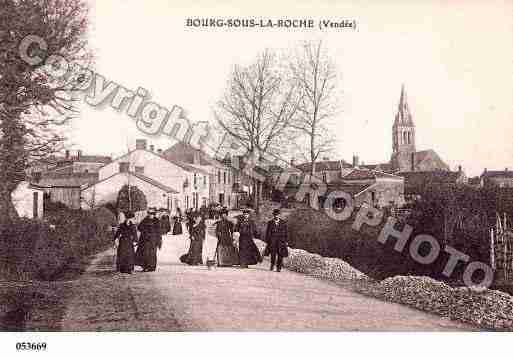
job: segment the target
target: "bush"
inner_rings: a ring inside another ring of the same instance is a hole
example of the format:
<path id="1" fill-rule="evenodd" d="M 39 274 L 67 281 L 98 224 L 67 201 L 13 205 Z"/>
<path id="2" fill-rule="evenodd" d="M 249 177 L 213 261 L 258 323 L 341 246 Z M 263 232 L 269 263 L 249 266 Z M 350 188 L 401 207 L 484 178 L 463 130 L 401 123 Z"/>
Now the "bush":
<path id="1" fill-rule="evenodd" d="M 0 244 L 4 250 L 0 255 L 2 265 L 2 273 L 9 278 L 16 279 L 32 279 L 53 280 L 66 270 L 81 263 L 85 257 L 107 248 L 112 244 L 112 226 L 116 224 L 115 216 L 107 209 L 100 208 L 91 211 L 73 210 L 59 210 L 48 213 L 44 221 L 24 219 L 20 219 L 4 230 L 1 235 Z"/>

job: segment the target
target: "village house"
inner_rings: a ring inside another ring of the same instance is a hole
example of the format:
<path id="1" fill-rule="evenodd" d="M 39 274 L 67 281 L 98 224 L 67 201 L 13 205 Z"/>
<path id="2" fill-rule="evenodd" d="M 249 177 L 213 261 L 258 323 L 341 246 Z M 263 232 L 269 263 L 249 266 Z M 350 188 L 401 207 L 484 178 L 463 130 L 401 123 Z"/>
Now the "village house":
<path id="1" fill-rule="evenodd" d="M 44 208 L 43 204 L 44 198 L 44 193 L 43 189 L 36 185 L 32 184 L 27 181 L 22 181 L 11 194 L 12 202 L 18 215 L 21 217 L 32 218 L 43 218 Z"/>
<path id="2" fill-rule="evenodd" d="M 238 196 L 239 192 L 237 186 L 239 182 L 237 171 L 228 163 L 215 159 L 204 152 L 182 142 L 179 142 L 162 152 L 162 156 L 170 160 L 185 163 L 195 168 L 198 168 L 208 173 L 208 185 L 209 197 L 202 199 L 200 204 L 205 206 L 211 203 L 216 203 L 229 208 L 233 208 L 238 207 Z"/>
<path id="3" fill-rule="evenodd" d="M 100 205 L 116 201 L 118 192 L 124 184 L 137 185 L 146 195 L 148 206 L 153 207 L 165 208 L 174 213 L 178 207 L 183 211 L 187 208 L 199 208 L 202 203 L 207 203 L 209 196 L 209 173 L 202 169 L 176 160 L 172 160 L 163 156 L 162 151 L 156 151 L 152 145 L 148 148 L 146 139 L 137 139 L 135 149 L 113 160 L 98 170 L 99 181 L 81 190 L 82 204 L 83 208 Z"/>
<path id="4" fill-rule="evenodd" d="M 460 165 L 458 171 L 434 171 L 400 172 L 396 174 L 399 176 L 404 177 L 405 183 L 405 197 L 409 200 L 415 199 L 423 193 L 427 189 L 432 186 L 449 186 L 464 185 L 468 183 L 468 179 Z"/>
<path id="5" fill-rule="evenodd" d="M 503 171 L 498 171 L 496 170 L 490 171 L 485 168 L 485 169 L 480 178 L 480 186 L 486 188 L 491 188 L 495 187 L 504 188 L 513 188 L 513 172 L 507 168 Z"/>
<path id="6" fill-rule="evenodd" d="M 353 205 L 359 207 L 364 203 L 379 208 L 390 206 L 401 207 L 404 203 L 404 178 L 394 175 L 378 171 L 365 169 L 355 168 L 351 172 L 344 176 L 338 181 L 328 184 L 328 188 L 329 192 L 336 190 L 342 191 L 351 195 L 353 199 Z"/>
<path id="7" fill-rule="evenodd" d="M 42 174 L 42 177 L 36 184 L 44 190 L 47 199 L 55 203 L 59 202 L 70 208 L 75 209 L 81 208 L 81 190 L 86 187 L 98 181 L 98 173 L 89 173 L 85 172 L 81 173 L 62 173 L 51 171 Z"/>

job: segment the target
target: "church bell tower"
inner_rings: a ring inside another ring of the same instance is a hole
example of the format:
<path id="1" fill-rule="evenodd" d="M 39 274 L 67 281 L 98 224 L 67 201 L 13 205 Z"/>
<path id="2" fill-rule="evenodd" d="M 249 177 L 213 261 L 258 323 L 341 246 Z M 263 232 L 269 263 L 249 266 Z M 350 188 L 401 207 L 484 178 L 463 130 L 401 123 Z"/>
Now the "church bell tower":
<path id="1" fill-rule="evenodd" d="M 415 171 L 415 154 L 416 150 L 415 143 L 415 128 L 409 108 L 407 100 L 404 83 L 401 88 L 401 93 L 397 112 L 392 129 L 392 144 L 393 148 L 391 162 L 396 171 Z"/>

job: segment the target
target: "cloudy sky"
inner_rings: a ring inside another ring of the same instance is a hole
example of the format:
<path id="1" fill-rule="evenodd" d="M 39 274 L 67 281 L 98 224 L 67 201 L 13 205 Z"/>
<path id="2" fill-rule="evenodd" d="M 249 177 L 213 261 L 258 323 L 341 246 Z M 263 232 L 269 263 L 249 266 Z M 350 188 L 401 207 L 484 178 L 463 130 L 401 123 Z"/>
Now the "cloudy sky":
<path id="1" fill-rule="evenodd" d="M 108 0 L 92 2 L 90 44 L 96 58 L 96 72 L 132 90 L 143 87 L 151 92 L 153 101 L 170 108 L 175 104 L 183 107 L 192 121 L 213 121 L 211 108 L 222 94 L 231 68 L 235 64 L 247 64 L 264 48 L 286 49 L 294 47 L 301 40 L 322 40 L 339 68 L 341 78 L 340 89 L 343 111 L 332 126 L 338 137 L 337 158 L 349 160 L 356 153 L 366 163 L 389 161 L 391 151 L 391 128 L 399 99 L 401 83 L 405 84 L 416 127 L 417 150 L 433 148 L 454 169 L 461 164 L 469 175 L 477 175 L 485 168 L 494 169 L 513 168 L 513 6 L 511 1 L 482 0 L 454 1 L 278 1 L 254 1 L 244 5 L 230 1 L 163 1 Z M 109 108 L 96 109 L 83 104 L 83 116 L 72 125 L 71 138 L 75 148 L 91 154 L 117 154 L 134 145 L 135 138 L 144 137 L 124 111 L 119 113 Z M 227 17 L 289 18 L 339 21 L 344 19 L 357 20 L 357 31 L 337 29 L 194 29 L 185 27 L 187 17 Z M 151 137 L 150 141 L 163 148 L 172 144 L 169 139 Z"/>

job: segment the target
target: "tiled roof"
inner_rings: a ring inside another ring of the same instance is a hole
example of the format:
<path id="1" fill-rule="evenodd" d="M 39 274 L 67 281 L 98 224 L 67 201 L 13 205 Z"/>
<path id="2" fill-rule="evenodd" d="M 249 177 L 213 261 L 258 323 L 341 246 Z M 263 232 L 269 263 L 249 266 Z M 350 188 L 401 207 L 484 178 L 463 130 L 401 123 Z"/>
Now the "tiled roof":
<path id="1" fill-rule="evenodd" d="M 388 173 L 390 174 L 394 172 L 394 168 L 393 168 L 392 164 L 388 163 L 381 163 L 379 164 L 360 165 L 359 167 L 362 168 L 364 168 L 372 170 L 379 170 L 383 172 Z"/>
<path id="2" fill-rule="evenodd" d="M 332 171 L 341 170 L 341 168 L 350 168 L 353 166 L 343 160 L 339 161 L 321 161 L 315 162 L 315 172 L 326 171 Z M 304 172 L 310 172 L 312 168 L 311 162 L 297 165 L 296 167 Z"/>
<path id="3" fill-rule="evenodd" d="M 400 177 L 395 175 L 392 175 L 384 172 L 366 169 L 362 169 L 358 168 L 352 171 L 348 174 L 342 178 L 342 181 L 349 180 L 362 180 L 382 178 L 399 179 L 400 179 Z"/>
<path id="4" fill-rule="evenodd" d="M 37 183 L 38 186 L 47 187 L 79 187 L 83 185 L 89 185 L 98 182 L 98 173 L 72 173 L 70 174 L 58 174 L 44 175 L 42 179 Z"/>
<path id="5" fill-rule="evenodd" d="M 179 192 L 171 187 L 165 185 L 156 180 L 153 179 L 142 174 L 133 172 L 129 172 L 131 175 L 149 183 L 150 184 L 163 190 L 167 192 L 168 193 L 175 193 L 175 194 L 179 193 Z"/>
<path id="6" fill-rule="evenodd" d="M 500 177 L 513 178 L 513 171 L 509 170 L 501 171 L 492 171 L 486 170 L 488 171 L 483 172 L 482 176 L 487 178 L 494 177 Z"/>
<path id="7" fill-rule="evenodd" d="M 180 161 L 180 162 L 192 164 L 194 161 L 194 154 L 198 150 L 189 145 L 180 141 L 175 144 L 162 152 L 162 156 L 167 159 Z M 199 165 L 203 166 L 210 165 L 216 165 L 218 166 L 222 164 L 220 161 L 218 161 L 203 151 L 199 151 L 199 157 L 200 161 Z"/>
<path id="8" fill-rule="evenodd" d="M 156 187 L 168 193 L 179 193 L 179 192 L 172 188 L 166 185 L 165 185 L 158 181 L 142 174 L 141 173 L 129 172 L 116 172 L 116 173 L 98 182 L 89 184 L 85 189 L 89 188 L 93 186 L 106 181 L 116 176 L 123 175 L 131 175 Z"/>
<path id="9" fill-rule="evenodd" d="M 81 157 L 74 157 L 71 159 L 75 162 L 90 163 L 101 163 L 106 164 L 111 162 L 112 158 L 108 156 L 85 155 L 83 155 L 79 156 Z"/>
<path id="10" fill-rule="evenodd" d="M 336 182 L 338 183 L 334 183 L 328 184 L 328 191 L 339 190 L 354 196 L 364 191 L 373 185 L 374 184 L 351 184 L 340 182 Z"/>
<path id="11" fill-rule="evenodd" d="M 460 172 L 444 171 L 433 171 L 427 172 L 401 172 L 396 174 L 399 176 L 404 177 L 405 181 L 405 192 L 410 193 L 414 192 L 429 184 L 441 185 L 442 184 L 446 185 L 457 184 L 457 181 L 461 174 Z"/>

